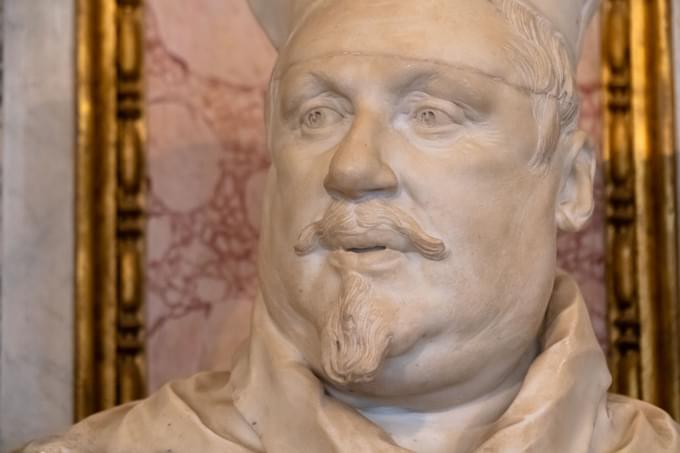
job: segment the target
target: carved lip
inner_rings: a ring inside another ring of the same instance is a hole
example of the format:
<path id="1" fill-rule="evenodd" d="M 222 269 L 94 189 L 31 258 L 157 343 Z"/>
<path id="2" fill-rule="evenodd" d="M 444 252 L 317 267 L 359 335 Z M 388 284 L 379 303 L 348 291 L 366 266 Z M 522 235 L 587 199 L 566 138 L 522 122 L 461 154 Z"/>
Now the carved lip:
<path id="1" fill-rule="evenodd" d="M 363 250 L 355 251 L 342 249 L 338 249 L 331 251 L 330 255 L 331 264 L 336 267 L 346 269 L 350 269 L 358 271 L 375 272 L 388 270 L 398 264 L 401 260 L 406 259 L 405 254 L 399 251 L 384 247 L 375 246 L 369 250 Z"/>
<path id="2" fill-rule="evenodd" d="M 393 267 L 401 260 L 407 259 L 406 252 L 415 250 L 406 238 L 391 231 L 375 229 L 370 231 L 337 234 L 323 245 L 330 251 L 331 263 L 336 267 L 368 272 L 384 271 Z"/>
<path id="3" fill-rule="evenodd" d="M 363 247 L 355 247 L 347 249 L 344 249 L 345 251 L 355 253 L 361 254 L 368 253 L 372 253 L 386 250 L 387 248 L 386 246 L 382 245 L 375 245 L 377 246 Z"/>
<path id="4" fill-rule="evenodd" d="M 391 231 L 372 230 L 372 231 L 353 234 L 338 234 L 325 244 L 328 249 L 332 251 L 341 250 L 359 255 L 367 255 L 378 254 L 390 250 L 404 253 L 414 251 L 414 247 L 406 238 Z"/>

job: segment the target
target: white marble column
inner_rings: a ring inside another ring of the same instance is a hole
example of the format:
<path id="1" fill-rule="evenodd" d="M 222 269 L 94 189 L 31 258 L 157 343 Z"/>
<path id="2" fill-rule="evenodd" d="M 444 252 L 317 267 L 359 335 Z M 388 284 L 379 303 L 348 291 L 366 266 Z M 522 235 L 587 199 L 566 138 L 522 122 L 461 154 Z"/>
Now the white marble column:
<path id="1" fill-rule="evenodd" d="M 8 451 L 35 437 L 45 436 L 65 429 L 72 421 L 73 382 L 74 178 L 74 133 L 75 129 L 74 74 L 74 0 L 4 0 L 3 50 L 4 54 L 3 112 L 2 249 L 2 292 L 0 300 L 0 452 Z"/>

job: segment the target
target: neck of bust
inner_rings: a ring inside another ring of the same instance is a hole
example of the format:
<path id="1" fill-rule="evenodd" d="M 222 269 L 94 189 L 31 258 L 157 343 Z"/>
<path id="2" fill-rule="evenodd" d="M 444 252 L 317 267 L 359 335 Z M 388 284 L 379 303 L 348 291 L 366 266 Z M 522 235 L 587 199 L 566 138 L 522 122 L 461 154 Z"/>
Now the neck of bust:
<path id="1" fill-rule="evenodd" d="M 536 343 L 520 358 L 509 374 L 481 389 L 472 381 L 442 389 L 430 394 L 406 397 L 402 400 L 393 400 L 388 404 L 354 394 L 326 385 L 326 390 L 331 396 L 356 410 L 390 435 L 396 443 L 404 448 L 425 453 L 462 452 L 473 451 L 493 429 L 494 424 L 504 413 L 518 394 L 528 370 L 538 351 Z M 461 399 L 461 394 L 472 395 L 465 399 Z M 475 387 L 475 392 L 469 392 L 469 387 Z M 441 404 L 446 400 L 450 404 Z"/>

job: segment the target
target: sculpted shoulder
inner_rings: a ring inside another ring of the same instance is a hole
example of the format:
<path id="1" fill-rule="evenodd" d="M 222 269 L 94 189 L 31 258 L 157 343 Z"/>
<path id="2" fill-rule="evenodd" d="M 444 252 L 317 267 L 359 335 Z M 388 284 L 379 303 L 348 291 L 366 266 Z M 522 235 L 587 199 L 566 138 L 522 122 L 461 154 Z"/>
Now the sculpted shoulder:
<path id="1" fill-rule="evenodd" d="M 607 398 L 606 413 L 601 415 L 595 427 L 592 443 L 592 452 L 608 452 L 631 453 L 641 452 L 660 453 L 673 453 L 680 452 L 680 426 L 664 411 L 654 406 L 639 400 L 616 394 L 609 394 Z"/>
<path id="2" fill-rule="evenodd" d="M 169 383 L 149 398 L 141 401 L 127 404 L 92 416 L 77 424 L 64 435 L 38 443 L 33 443 L 24 448 L 20 453 L 147 453 L 154 452 L 191 453 L 198 452 L 257 453 L 262 451 L 258 437 L 233 406 L 229 372 L 212 372 L 199 374 L 189 379 Z"/>

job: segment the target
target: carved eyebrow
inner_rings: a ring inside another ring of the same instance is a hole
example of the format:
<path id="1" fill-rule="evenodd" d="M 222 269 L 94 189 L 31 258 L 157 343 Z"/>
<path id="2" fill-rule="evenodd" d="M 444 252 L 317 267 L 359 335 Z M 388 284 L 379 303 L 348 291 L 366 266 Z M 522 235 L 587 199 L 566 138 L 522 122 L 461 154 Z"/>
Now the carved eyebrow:
<path id="1" fill-rule="evenodd" d="M 486 108 L 488 100 L 488 89 L 470 82 L 470 75 L 482 76 L 488 82 L 509 86 L 504 80 L 499 80 L 465 66 L 444 65 L 429 60 L 414 60 L 422 64 L 409 66 L 384 82 L 387 92 L 399 96 L 404 96 L 411 92 L 420 91 L 451 101 L 466 109 L 467 115 L 476 120 Z M 324 93 L 339 98 L 349 98 L 354 90 L 350 79 L 343 81 L 342 75 L 334 76 L 319 68 L 318 66 L 292 79 L 284 89 L 281 106 L 281 113 L 286 117 L 290 117 L 303 103 Z M 532 91 L 518 90 L 529 95 Z"/>
<path id="2" fill-rule="evenodd" d="M 352 90 L 349 86 L 344 86 L 341 79 L 337 79 L 321 70 L 314 70 L 305 74 L 298 80 L 290 84 L 295 94 L 286 100 L 285 111 L 292 109 L 306 100 L 325 92 L 337 93 L 343 95 Z M 403 94 L 411 91 L 424 90 L 435 82 L 444 81 L 450 81 L 450 78 L 436 68 L 419 68 L 412 71 L 408 71 L 404 74 L 399 74 L 398 78 L 388 84 L 389 92 L 397 92 Z"/>
<path id="3" fill-rule="evenodd" d="M 451 74 L 435 69 L 424 71 L 412 78 L 410 82 L 403 85 L 402 92 L 407 91 L 417 91 L 434 92 L 431 94 L 441 94 L 442 90 L 446 93 L 456 91 L 457 95 L 461 95 L 461 92 L 465 92 L 466 96 L 482 97 L 485 93 L 485 89 L 479 87 L 471 83 L 464 73 L 454 78 Z"/>
<path id="4" fill-rule="evenodd" d="M 284 114 L 287 114 L 308 99 L 312 98 L 326 92 L 342 93 L 343 90 L 339 83 L 322 71 L 311 71 L 300 78 L 291 84 L 294 94 L 288 98 L 284 98 L 285 103 L 284 107 Z"/>
<path id="5" fill-rule="evenodd" d="M 424 89 L 434 81 L 440 78 L 441 74 L 435 69 L 419 69 L 412 72 L 408 72 L 400 77 L 393 83 L 391 85 L 391 91 L 402 93 Z"/>

